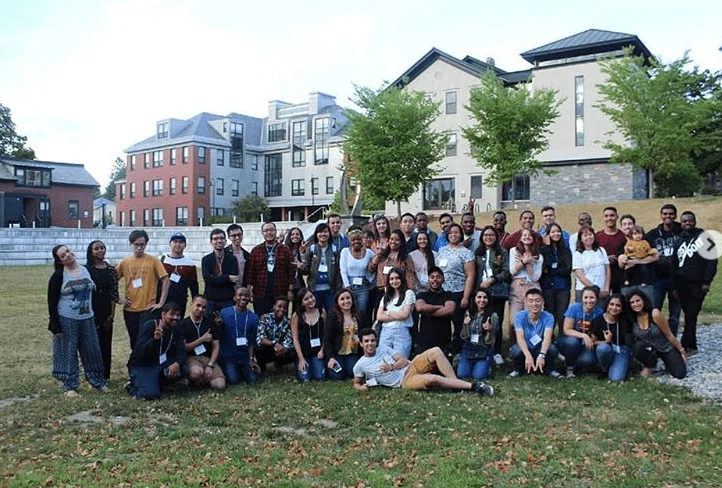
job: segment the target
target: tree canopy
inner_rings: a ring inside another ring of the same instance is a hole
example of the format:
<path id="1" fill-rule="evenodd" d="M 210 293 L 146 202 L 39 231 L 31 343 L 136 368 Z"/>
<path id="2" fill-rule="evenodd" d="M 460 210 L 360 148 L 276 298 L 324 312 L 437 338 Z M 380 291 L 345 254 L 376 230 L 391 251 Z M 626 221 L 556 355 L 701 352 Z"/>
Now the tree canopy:
<path id="1" fill-rule="evenodd" d="M 623 57 L 600 62 L 603 71 L 608 77 L 608 81 L 597 88 L 604 97 L 598 106 L 614 123 L 618 132 L 626 139 L 625 143 L 606 141 L 604 146 L 613 152 L 612 161 L 630 163 L 636 167 L 652 170 L 658 196 L 687 196 L 700 189 L 703 172 L 715 172 L 719 169 L 722 152 L 722 88 L 720 84 L 722 73 L 712 73 L 708 70 L 700 71 L 698 67 L 688 68 L 690 61 L 687 53 L 680 59 L 667 63 L 655 58 L 646 59 L 626 51 Z"/>
<path id="2" fill-rule="evenodd" d="M 116 188 L 115 183 L 126 178 L 126 162 L 121 158 L 117 156 L 112 166 L 109 181 L 102 195 L 106 199 L 115 201 L 116 195 Z"/>
<path id="3" fill-rule="evenodd" d="M 443 158 L 449 135 L 435 131 L 431 126 L 440 113 L 440 103 L 435 103 L 423 93 L 394 86 L 383 87 L 377 90 L 354 85 L 355 94 L 353 101 L 362 111 L 346 111 L 350 122 L 343 147 L 349 157 L 363 192 L 375 199 L 395 202 L 400 215 L 400 202 L 407 200 L 425 182 L 440 171 L 432 165 Z"/>
<path id="4" fill-rule="evenodd" d="M 485 180 L 491 184 L 499 184 L 510 181 L 518 174 L 536 175 L 543 170 L 543 162 L 536 160 L 536 156 L 548 147 L 548 141 L 546 137 L 550 132 L 549 127 L 559 115 L 558 107 L 562 102 L 556 100 L 557 92 L 553 90 L 541 89 L 531 91 L 526 84 L 506 87 L 492 70 L 487 70 L 481 77 L 481 84 L 471 89 L 468 108 L 476 124 L 461 130 L 470 144 L 472 157 L 477 161 L 478 165 L 488 171 Z"/>
<path id="5" fill-rule="evenodd" d="M 26 146 L 27 137 L 17 134 L 15 125 L 12 120 L 10 108 L 0 104 L 0 155 L 5 155 L 23 159 L 35 159 L 35 153 L 33 149 Z"/>
<path id="6" fill-rule="evenodd" d="M 258 222 L 263 214 L 267 219 L 270 215 L 269 208 L 266 201 L 263 197 L 255 195 L 250 195 L 240 199 L 234 200 L 232 203 L 233 212 L 241 222 Z"/>

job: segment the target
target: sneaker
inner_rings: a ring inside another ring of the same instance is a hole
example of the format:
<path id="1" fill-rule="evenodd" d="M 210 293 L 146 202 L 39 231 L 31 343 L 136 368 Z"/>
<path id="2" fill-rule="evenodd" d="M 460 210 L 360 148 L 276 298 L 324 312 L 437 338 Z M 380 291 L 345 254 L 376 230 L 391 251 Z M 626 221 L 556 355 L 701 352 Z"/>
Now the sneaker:
<path id="1" fill-rule="evenodd" d="M 493 396 L 494 394 L 494 388 L 486 383 L 479 381 L 474 381 L 472 385 L 472 390 L 480 395 Z"/>
<path id="2" fill-rule="evenodd" d="M 558 379 L 564 379 L 565 377 L 564 375 L 553 369 L 549 375 L 551 378 Z"/>
<path id="3" fill-rule="evenodd" d="M 699 350 L 691 348 L 686 348 L 685 351 L 688 358 L 693 356 L 697 354 Z"/>
<path id="4" fill-rule="evenodd" d="M 493 357 L 494 361 L 497 365 L 501 365 L 504 364 L 504 360 L 501 354 L 495 354 Z"/>
<path id="5" fill-rule="evenodd" d="M 520 376 L 520 372 L 516 370 L 514 370 L 508 374 L 507 377 L 510 378 L 516 378 Z"/>
<path id="6" fill-rule="evenodd" d="M 568 369 L 566 374 L 566 378 L 568 379 L 572 379 L 577 377 L 576 376 L 574 373 L 573 369 Z"/>
<path id="7" fill-rule="evenodd" d="M 81 397 L 80 396 L 80 395 L 77 391 L 73 390 L 67 390 L 69 391 L 65 391 L 64 396 L 68 398 L 73 398 L 73 399 Z"/>

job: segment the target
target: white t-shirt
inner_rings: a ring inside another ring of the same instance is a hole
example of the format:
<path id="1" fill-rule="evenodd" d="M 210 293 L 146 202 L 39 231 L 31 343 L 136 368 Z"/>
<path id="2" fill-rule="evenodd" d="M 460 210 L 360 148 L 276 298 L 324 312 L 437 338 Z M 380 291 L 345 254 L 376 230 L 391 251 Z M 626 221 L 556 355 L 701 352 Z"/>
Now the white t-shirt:
<path id="1" fill-rule="evenodd" d="M 354 376 L 360 378 L 365 378 L 367 382 L 373 378 L 378 385 L 396 388 L 400 387 L 407 367 L 385 373 L 381 373 L 379 369 L 384 363 L 391 364 L 395 363 L 393 356 L 396 352 L 386 347 L 379 347 L 373 357 L 362 356 L 356 363 L 353 369 Z"/>
<path id="2" fill-rule="evenodd" d="M 581 269 L 588 280 L 594 285 L 598 286 L 600 290 L 604 288 L 606 280 L 606 267 L 609 263 L 607 252 L 602 246 L 596 251 L 590 250 L 586 250 L 582 253 L 574 251 L 572 265 L 573 270 Z M 580 280 L 576 280 L 575 290 L 582 290 L 585 286 Z"/>
<path id="3" fill-rule="evenodd" d="M 391 312 L 401 312 L 405 306 L 413 306 L 416 300 L 415 293 L 411 290 L 407 290 L 401 305 L 396 305 L 398 299 L 392 299 L 389 303 L 385 304 L 385 310 Z M 405 327 L 409 328 L 413 326 L 413 317 L 411 313 L 405 320 L 395 320 L 383 323 L 383 328 L 398 328 Z"/>

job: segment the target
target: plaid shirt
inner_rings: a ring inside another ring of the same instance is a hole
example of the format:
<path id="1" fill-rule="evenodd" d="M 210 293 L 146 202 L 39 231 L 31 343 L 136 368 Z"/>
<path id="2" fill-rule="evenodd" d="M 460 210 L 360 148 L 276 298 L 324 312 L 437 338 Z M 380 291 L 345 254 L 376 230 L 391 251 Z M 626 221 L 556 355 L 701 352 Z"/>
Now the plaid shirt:
<path id="1" fill-rule="evenodd" d="M 288 292 L 293 287 L 296 269 L 292 263 L 293 259 L 292 253 L 288 247 L 281 243 L 277 243 L 274 252 L 275 261 L 274 272 L 274 284 L 273 297 L 281 295 L 286 296 Z M 251 252 L 246 267 L 247 284 L 253 287 L 253 293 L 255 297 L 263 297 L 265 294 L 268 280 L 267 261 L 268 256 L 265 242 L 254 247 Z"/>
<path id="2" fill-rule="evenodd" d="M 281 344 L 285 348 L 289 349 L 293 348 L 293 343 L 289 317 L 285 316 L 277 323 L 273 312 L 262 315 L 260 319 L 256 337 L 257 345 L 261 347 L 263 339 L 267 339 L 272 342 Z"/>

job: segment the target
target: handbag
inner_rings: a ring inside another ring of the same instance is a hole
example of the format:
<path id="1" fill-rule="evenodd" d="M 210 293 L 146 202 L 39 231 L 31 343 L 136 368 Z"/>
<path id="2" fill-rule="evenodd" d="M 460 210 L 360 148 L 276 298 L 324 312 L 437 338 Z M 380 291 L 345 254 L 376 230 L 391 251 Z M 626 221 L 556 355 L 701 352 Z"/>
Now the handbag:
<path id="1" fill-rule="evenodd" d="M 488 356 L 489 346 L 482 343 L 477 344 L 471 343 L 467 343 L 463 346 L 466 352 L 467 359 L 472 360 L 477 360 L 486 359 Z"/>

